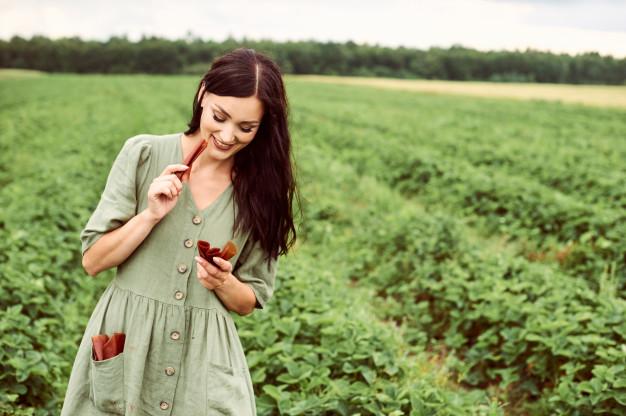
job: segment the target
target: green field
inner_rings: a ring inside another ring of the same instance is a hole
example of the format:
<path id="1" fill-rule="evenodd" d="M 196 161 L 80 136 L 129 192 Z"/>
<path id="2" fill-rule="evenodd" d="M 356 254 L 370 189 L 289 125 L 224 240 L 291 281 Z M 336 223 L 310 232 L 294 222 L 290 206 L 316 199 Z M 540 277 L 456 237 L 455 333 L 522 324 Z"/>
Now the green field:
<path id="1" fill-rule="evenodd" d="M 266 309 L 245 317 L 235 316 L 255 385 L 259 414 L 421 415 L 626 414 L 626 114 L 625 110 L 533 100 L 526 101 L 443 95 L 324 83 L 289 76 L 287 80 L 297 173 L 305 210 L 296 249 L 281 261 L 274 297 Z M 31 77 L 0 77 L 0 330 L 2 374 L 0 381 L 0 414 L 51 415 L 59 411 L 76 350 L 93 306 L 115 271 L 110 270 L 93 279 L 81 269 L 79 233 L 98 201 L 113 160 L 125 139 L 140 133 L 164 134 L 185 130 L 197 81 L 196 77 L 43 75 Z"/>

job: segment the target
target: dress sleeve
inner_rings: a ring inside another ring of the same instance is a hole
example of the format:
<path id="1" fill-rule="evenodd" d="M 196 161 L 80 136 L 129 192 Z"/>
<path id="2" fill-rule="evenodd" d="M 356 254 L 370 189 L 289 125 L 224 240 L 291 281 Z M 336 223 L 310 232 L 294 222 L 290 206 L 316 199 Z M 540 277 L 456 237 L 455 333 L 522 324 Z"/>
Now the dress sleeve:
<path id="1" fill-rule="evenodd" d="M 105 186 L 99 202 L 80 235 L 82 254 L 106 233 L 121 226 L 137 214 L 137 191 L 145 173 L 146 169 L 143 168 L 151 153 L 151 143 L 142 139 L 142 136 L 135 136 L 126 140 L 122 148 L 116 157 L 107 178 Z"/>
<path id="2" fill-rule="evenodd" d="M 244 246 L 241 254 L 232 273 L 241 281 L 251 287 L 256 297 L 255 309 L 262 309 L 271 298 L 273 294 L 278 263 L 278 259 L 270 258 L 269 267 L 265 254 L 258 242 L 253 242 L 249 238 Z"/>

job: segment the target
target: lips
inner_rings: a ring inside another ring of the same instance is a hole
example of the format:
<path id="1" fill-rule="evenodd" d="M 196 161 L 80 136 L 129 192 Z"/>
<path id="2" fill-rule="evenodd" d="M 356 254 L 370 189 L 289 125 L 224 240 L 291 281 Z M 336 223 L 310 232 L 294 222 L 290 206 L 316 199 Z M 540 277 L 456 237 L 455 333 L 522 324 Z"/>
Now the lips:
<path id="1" fill-rule="evenodd" d="M 218 150 L 225 151 L 230 150 L 233 146 L 234 145 L 226 146 L 222 145 L 212 134 L 212 140 L 214 145 Z"/>

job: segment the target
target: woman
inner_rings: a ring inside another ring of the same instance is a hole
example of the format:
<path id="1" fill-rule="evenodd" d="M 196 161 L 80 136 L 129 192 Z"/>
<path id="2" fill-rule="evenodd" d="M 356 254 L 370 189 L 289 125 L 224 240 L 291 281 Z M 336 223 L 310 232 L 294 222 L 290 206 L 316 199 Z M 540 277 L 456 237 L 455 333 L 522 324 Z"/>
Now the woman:
<path id="1" fill-rule="evenodd" d="M 73 366 L 62 411 L 62 416 L 114 414 L 139 415 L 256 415 L 254 393 L 245 357 L 230 311 L 245 315 L 265 306 L 273 294 L 278 255 L 287 253 L 296 238 L 291 201 L 296 190 L 291 161 L 291 146 L 287 120 L 287 100 L 279 68 L 270 59 L 250 49 L 238 49 L 217 59 L 200 82 L 194 99 L 192 117 L 185 132 L 163 135 L 137 135 L 127 140 L 115 160 L 98 205 L 81 233 L 83 265 L 90 276 L 117 265 L 117 275 L 108 285 L 90 317 Z M 113 358 L 97 361 L 92 354 L 92 335 L 108 334 L 125 332 L 124 350 Z M 198 256 L 197 240 L 207 240 L 212 247 L 222 247 L 231 239 L 239 250 L 230 260 L 214 257 L 217 268 Z M 209 145 L 189 167 L 181 164 L 205 138 Z M 184 172 L 179 180 L 176 172 Z"/>

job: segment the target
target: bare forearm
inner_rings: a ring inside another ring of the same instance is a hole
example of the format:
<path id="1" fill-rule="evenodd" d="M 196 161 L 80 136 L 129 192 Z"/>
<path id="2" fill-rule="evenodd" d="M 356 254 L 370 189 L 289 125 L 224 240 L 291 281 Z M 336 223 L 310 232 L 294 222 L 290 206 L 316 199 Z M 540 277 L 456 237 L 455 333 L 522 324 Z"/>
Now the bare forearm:
<path id="1" fill-rule="evenodd" d="M 221 287 L 214 289 L 215 294 L 217 295 L 228 309 L 234 311 L 240 315 L 246 315 L 253 312 L 256 301 L 256 296 L 250 287 L 246 284 L 240 281 L 231 272 L 226 282 Z"/>
<path id="2" fill-rule="evenodd" d="M 89 275 L 94 276 L 103 271 L 120 264 L 126 260 L 145 239 L 159 220 L 154 218 L 146 209 L 129 220 L 122 226 L 105 234 L 96 241 L 85 253 L 83 257 L 83 266 Z"/>

